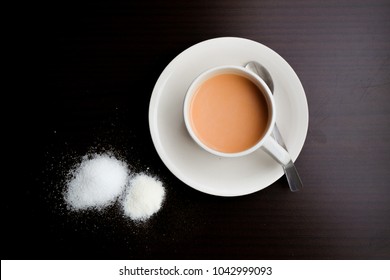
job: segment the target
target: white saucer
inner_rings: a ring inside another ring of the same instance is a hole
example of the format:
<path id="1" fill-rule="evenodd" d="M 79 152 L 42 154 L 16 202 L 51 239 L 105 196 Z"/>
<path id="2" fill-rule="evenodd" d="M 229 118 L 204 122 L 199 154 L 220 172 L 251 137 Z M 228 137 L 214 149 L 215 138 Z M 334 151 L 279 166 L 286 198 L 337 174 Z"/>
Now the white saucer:
<path id="1" fill-rule="evenodd" d="M 308 105 L 302 84 L 294 71 L 284 59 L 271 49 L 257 42 L 241 38 L 225 37 L 204 41 L 188 48 L 171 61 L 161 74 L 155 85 L 151 98 L 149 110 L 149 123 L 152 139 L 156 149 L 163 162 L 174 175 L 189 186 L 205 193 L 221 196 L 237 196 L 249 194 L 260 190 L 272 184 L 283 175 L 282 167 L 263 151 L 259 150 L 247 156 L 239 158 L 220 158 L 209 153 L 200 148 L 190 137 L 185 127 L 183 117 L 183 104 L 186 91 L 193 79 L 202 72 L 209 68 L 221 65 L 237 65 L 244 66 L 247 62 L 255 60 L 264 65 L 269 71 L 274 81 L 274 96 L 278 114 L 276 121 L 293 160 L 297 158 L 303 146 L 306 137 L 308 126 Z"/>

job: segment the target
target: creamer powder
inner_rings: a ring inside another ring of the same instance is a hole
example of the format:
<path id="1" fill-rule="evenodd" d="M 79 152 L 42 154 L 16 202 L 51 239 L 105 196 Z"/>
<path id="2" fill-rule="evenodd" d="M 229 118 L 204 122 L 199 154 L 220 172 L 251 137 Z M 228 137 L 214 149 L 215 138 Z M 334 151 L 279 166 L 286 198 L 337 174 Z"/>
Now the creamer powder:
<path id="1" fill-rule="evenodd" d="M 64 196 L 65 200 L 70 207 L 75 210 L 81 210 L 89 208 L 95 208 L 99 209 L 113 203 L 123 191 L 128 181 L 129 175 L 129 171 L 127 165 L 113 156 L 106 154 L 93 154 L 95 155 L 85 156 L 79 166 L 71 172 L 71 178 L 67 184 L 67 189 Z"/>
<path id="2" fill-rule="evenodd" d="M 125 215 L 129 216 L 132 220 L 139 221 L 145 221 L 154 214 L 161 208 L 165 195 L 165 190 L 161 182 L 155 178 L 149 176 L 145 174 L 138 174 L 131 180 L 127 188 L 128 188 L 122 201 L 123 208 Z"/>

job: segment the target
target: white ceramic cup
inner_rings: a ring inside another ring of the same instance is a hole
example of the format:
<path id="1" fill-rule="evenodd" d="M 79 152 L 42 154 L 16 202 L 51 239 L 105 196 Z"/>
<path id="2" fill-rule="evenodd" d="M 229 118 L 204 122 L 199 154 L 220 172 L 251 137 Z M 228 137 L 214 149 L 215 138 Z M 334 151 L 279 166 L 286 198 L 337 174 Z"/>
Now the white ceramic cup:
<path id="1" fill-rule="evenodd" d="M 238 157 L 247 155 L 259 149 L 262 149 L 270 155 L 282 165 L 286 165 L 290 160 L 290 156 L 286 150 L 276 142 L 276 140 L 271 135 L 275 124 L 276 112 L 274 99 L 270 90 L 264 81 L 257 75 L 242 67 L 236 66 L 220 66 L 205 71 L 198 76 L 191 84 L 187 91 L 184 102 L 184 107 L 183 111 L 185 124 L 188 131 L 193 140 L 201 147 L 212 154 L 222 157 Z M 242 151 L 230 153 L 218 151 L 210 147 L 200 140 L 191 124 L 191 103 L 195 94 L 196 94 L 198 88 L 207 80 L 219 74 L 235 74 L 246 78 L 256 85 L 265 98 L 268 108 L 268 120 L 267 125 L 262 137 L 252 146 Z"/>

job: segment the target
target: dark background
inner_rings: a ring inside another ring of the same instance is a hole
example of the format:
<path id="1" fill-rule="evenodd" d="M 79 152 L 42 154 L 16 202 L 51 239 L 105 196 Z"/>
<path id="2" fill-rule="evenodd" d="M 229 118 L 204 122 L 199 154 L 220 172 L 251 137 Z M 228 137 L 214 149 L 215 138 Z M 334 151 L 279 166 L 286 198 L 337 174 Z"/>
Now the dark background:
<path id="1" fill-rule="evenodd" d="M 233 0 L 215 1 L 127 1 L 59 1 L 24 3 L 20 2 L 4 9 L 6 22 L 3 40 L 5 64 L 4 85 L 2 93 L 4 150 L 5 154 L 1 196 L 2 204 L 2 259 L 390 259 L 390 2 L 378 0 L 296 1 Z M 216 197 L 198 192 L 179 181 L 163 164 L 153 146 L 148 128 L 148 106 L 153 87 L 163 69 L 178 54 L 195 43 L 220 36 L 235 36 L 255 40 L 272 48 L 288 61 L 297 73 L 305 89 L 309 106 L 309 127 L 306 142 L 296 164 L 305 186 L 301 193 L 291 193 L 284 177 L 262 191 L 242 197 L 230 198 Z M 167 193 L 166 201 L 160 212 L 145 223 L 137 224 L 121 216 L 117 204 L 101 212 L 68 212 L 62 197 L 68 172 L 86 153 L 110 151 L 128 163 L 133 172 L 147 171 L 163 180 Z"/>

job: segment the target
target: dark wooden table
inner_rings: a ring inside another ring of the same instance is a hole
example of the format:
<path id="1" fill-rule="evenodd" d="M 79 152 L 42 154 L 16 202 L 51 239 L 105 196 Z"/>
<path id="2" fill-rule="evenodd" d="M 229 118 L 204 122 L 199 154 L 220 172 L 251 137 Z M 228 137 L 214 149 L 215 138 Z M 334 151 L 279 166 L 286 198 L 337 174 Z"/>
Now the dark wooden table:
<path id="1" fill-rule="evenodd" d="M 6 58 L 11 61 L 5 78 L 12 85 L 3 91 L 3 136 L 8 144 L 3 146 L 8 158 L 2 184 L 2 259 L 390 259 L 390 2 L 386 0 L 288 1 L 236 0 L 194 1 L 126 1 L 120 2 L 106 1 L 82 2 L 58 1 L 26 3 L 15 8 L 9 23 Z M 306 188 L 300 193 L 291 193 L 284 177 L 262 191 L 242 197 L 224 198 L 201 193 L 179 181 L 164 165 L 153 146 L 148 127 L 148 107 L 154 84 L 165 67 L 177 54 L 194 44 L 207 39 L 225 36 L 243 37 L 263 43 L 276 51 L 291 64 L 304 86 L 309 106 L 309 127 L 306 142 L 296 164 Z M 102 212 L 69 213 L 63 202 L 66 174 L 81 157 L 92 151 L 112 151 L 127 161 L 135 172 L 148 171 L 162 179 L 167 189 L 166 203 L 160 212 L 146 223 L 137 225 L 121 216 L 115 205 Z"/>

